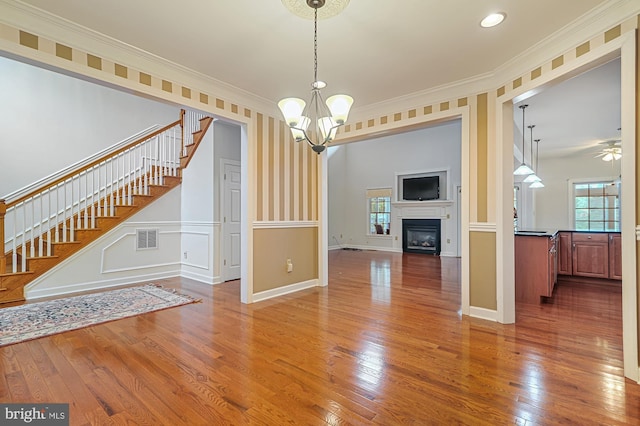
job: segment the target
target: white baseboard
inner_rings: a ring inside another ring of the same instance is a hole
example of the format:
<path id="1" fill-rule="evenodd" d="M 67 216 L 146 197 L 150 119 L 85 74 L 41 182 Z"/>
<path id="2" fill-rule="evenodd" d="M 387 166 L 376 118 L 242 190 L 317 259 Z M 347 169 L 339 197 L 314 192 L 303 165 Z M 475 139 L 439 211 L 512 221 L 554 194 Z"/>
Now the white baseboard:
<path id="1" fill-rule="evenodd" d="M 319 280 L 315 279 L 310 280 L 281 287 L 256 293 L 253 296 L 253 303 L 257 302 L 288 294 L 313 287 L 318 286 L 318 281 Z"/>
<path id="2" fill-rule="evenodd" d="M 383 251 L 390 252 L 402 253 L 402 248 L 384 247 L 375 246 L 367 245 L 348 245 L 344 248 L 363 250 Z"/>
<path id="3" fill-rule="evenodd" d="M 483 319 L 495 322 L 497 322 L 497 311 L 484 308 L 470 306 L 469 310 L 469 314 L 471 317 Z"/>
<path id="4" fill-rule="evenodd" d="M 30 290 L 25 292 L 25 298 L 30 301 L 44 298 L 68 295 L 72 295 L 78 293 L 87 291 L 104 290 L 134 284 L 150 281 L 175 277 L 180 275 L 179 271 L 172 271 L 168 272 L 158 273 L 152 274 L 140 275 L 123 278 L 107 280 L 102 280 L 88 283 L 74 284 L 52 288 L 36 289 Z"/>
<path id="5" fill-rule="evenodd" d="M 199 274 L 194 272 L 188 271 L 182 271 L 180 275 L 182 277 L 194 280 L 205 284 L 212 285 L 219 284 L 222 282 L 220 276 L 216 276 L 212 277 L 207 275 Z"/>

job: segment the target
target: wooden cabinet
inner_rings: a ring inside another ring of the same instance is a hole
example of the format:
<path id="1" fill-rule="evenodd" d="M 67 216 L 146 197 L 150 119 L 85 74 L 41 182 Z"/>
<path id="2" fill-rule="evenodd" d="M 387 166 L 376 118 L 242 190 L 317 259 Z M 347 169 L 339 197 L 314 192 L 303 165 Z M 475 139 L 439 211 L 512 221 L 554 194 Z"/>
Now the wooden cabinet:
<path id="1" fill-rule="evenodd" d="M 621 280 L 622 278 L 622 261 L 621 257 L 622 253 L 621 238 L 621 234 L 609 234 L 609 278 Z"/>
<path id="2" fill-rule="evenodd" d="M 540 297 L 551 297 L 557 278 L 557 263 L 556 236 L 537 236 L 515 235 L 515 283 L 516 301 L 536 304 L 540 303 Z"/>
<path id="3" fill-rule="evenodd" d="M 572 275 L 573 271 L 572 262 L 572 232 L 558 232 L 558 274 L 565 275 Z"/>
<path id="4" fill-rule="evenodd" d="M 609 243 L 608 238 L 609 234 L 605 233 L 572 233 L 572 244 L 573 252 L 572 261 L 573 275 L 598 278 L 609 278 Z"/>

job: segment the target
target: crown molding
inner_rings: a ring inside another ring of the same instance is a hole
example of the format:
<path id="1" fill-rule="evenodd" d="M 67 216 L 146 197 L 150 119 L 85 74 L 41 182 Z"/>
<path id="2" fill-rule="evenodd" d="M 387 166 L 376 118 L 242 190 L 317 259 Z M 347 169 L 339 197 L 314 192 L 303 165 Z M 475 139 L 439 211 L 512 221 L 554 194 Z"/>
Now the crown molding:
<path id="1" fill-rule="evenodd" d="M 17 0 L 0 0 L 0 22 L 11 25 L 80 50 L 94 53 L 110 61 L 119 63 L 146 72 L 150 72 L 161 78 L 187 85 L 192 88 L 274 116 L 279 116 L 278 109 L 272 101 L 141 49 Z M 609 0 L 490 72 L 368 105 L 354 108 L 351 113 L 351 120 L 360 120 L 387 113 L 401 111 L 489 91 L 568 51 L 578 45 L 631 18 L 640 14 L 640 4 L 635 0 Z"/>
<path id="2" fill-rule="evenodd" d="M 271 101 L 239 88 L 126 43 L 17 0 L 0 0 L 0 22 L 64 44 L 72 48 L 95 54 L 103 58 L 162 78 L 189 86 L 193 89 L 216 96 L 253 109 L 270 113 L 278 111 Z"/>
<path id="3" fill-rule="evenodd" d="M 492 90 L 502 85 L 506 82 L 522 75 L 564 53 L 584 42 L 640 14 L 640 3 L 633 0 L 609 0 L 529 48 L 492 71 L 479 75 L 372 104 L 356 108 L 352 111 L 350 121 L 357 119 L 361 120 L 379 114 L 406 110 L 417 106 L 433 104 L 443 101 L 463 97 L 467 97 Z"/>
<path id="4" fill-rule="evenodd" d="M 640 3 L 633 0 L 609 0 L 542 40 L 508 61 L 496 69 L 494 74 L 498 79 L 494 85 L 500 85 L 513 78 L 520 76 L 566 52 L 619 24 L 640 14 Z"/>
<path id="5" fill-rule="evenodd" d="M 426 89 L 354 109 L 350 115 L 350 121 L 354 121 L 354 119 L 365 119 L 374 115 L 407 110 L 413 108 L 434 104 L 452 99 L 468 97 L 485 92 L 492 86 L 495 79 L 493 72 L 483 74 Z"/>

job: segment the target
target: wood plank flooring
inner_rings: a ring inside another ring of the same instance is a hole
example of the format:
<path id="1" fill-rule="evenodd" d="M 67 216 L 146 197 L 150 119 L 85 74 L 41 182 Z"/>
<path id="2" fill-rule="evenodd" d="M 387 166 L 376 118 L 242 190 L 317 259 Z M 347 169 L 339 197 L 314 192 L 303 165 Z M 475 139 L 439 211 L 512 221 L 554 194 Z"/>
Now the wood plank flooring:
<path id="1" fill-rule="evenodd" d="M 184 278 L 156 281 L 202 299 L 202 303 L 179 307 L 0 348 L 0 402 L 69 402 L 71 425 L 108 425 L 131 424 L 164 425 L 329 425 L 466 424 L 471 425 L 640 424 L 640 386 L 622 377 L 621 288 L 576 282 L 560 282 L 553 299 L 543 305 L 518 305 L 516 325 L 506 325 L 460 316 L 460 259 L 381 252 L 343 250 L 330 252 L 330 286 L 311 289 L 251 305 L 239 303 L 239 281 L 209 287 Z"/>

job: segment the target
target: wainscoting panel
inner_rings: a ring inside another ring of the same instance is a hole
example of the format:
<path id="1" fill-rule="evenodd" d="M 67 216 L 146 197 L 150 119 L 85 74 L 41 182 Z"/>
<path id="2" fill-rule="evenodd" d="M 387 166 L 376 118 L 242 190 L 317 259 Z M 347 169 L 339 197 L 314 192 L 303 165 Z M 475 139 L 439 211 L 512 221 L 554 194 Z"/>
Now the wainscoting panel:
<path id="1" fill-rule="evenodd" d="M 221 222 L 185 222 L 182 224 L 181 239 L 181 251 L 180 255 L 181 263 L 181 275 L 207 284 L 216 284 L 221 282 L 220 275 L 220 262 L 221 256 L 219 256 L 221 244 Z"/>

